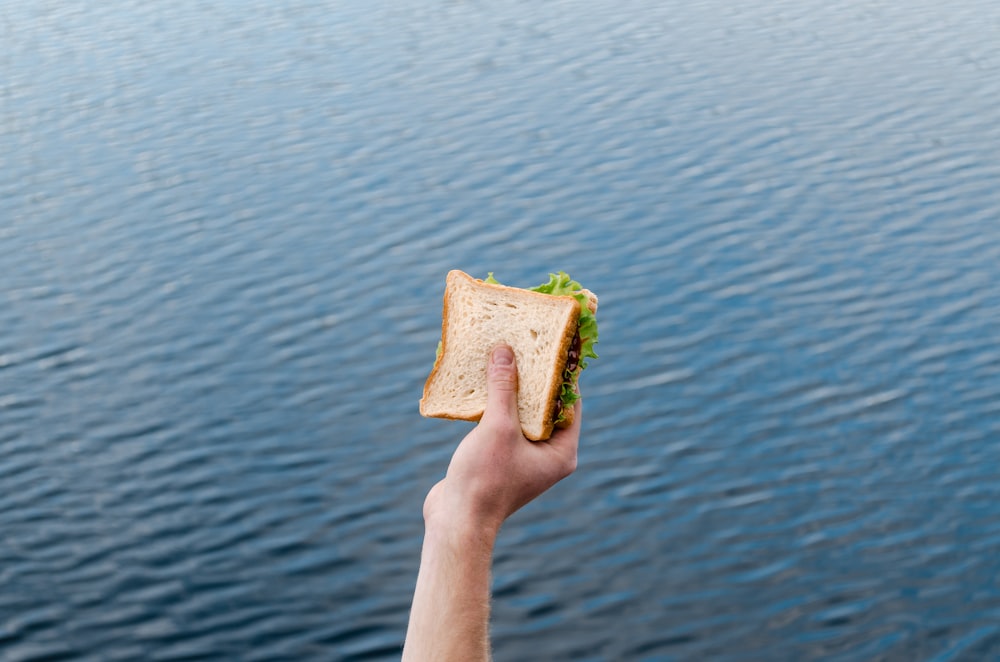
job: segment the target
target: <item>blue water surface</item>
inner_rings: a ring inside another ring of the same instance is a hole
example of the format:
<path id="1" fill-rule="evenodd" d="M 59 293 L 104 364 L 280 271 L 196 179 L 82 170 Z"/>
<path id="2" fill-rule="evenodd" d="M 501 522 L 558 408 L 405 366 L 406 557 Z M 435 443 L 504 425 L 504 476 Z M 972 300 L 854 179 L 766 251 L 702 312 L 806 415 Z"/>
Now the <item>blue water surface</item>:
<path id="1" fill-rule="evenodd" d="M 453 267 L 526 287 L 563 268 L 600 295 L 601 355 L 581 381 L 586 407 L 579 471 L 513 517 L 500 536 L 494 570 L 493 639 L 497 660 L 975 660 L 1000 658 L 1000 4 L 980 1 L 884 3 L 838 1 L 554 2 L 194 2 L 0 0 L 0 660 L 391 660 L 399 657 L 422 539 L 420 504 L 469 424 L 419 418 L 416 405 L 438 341 L 444 276 Z"/>

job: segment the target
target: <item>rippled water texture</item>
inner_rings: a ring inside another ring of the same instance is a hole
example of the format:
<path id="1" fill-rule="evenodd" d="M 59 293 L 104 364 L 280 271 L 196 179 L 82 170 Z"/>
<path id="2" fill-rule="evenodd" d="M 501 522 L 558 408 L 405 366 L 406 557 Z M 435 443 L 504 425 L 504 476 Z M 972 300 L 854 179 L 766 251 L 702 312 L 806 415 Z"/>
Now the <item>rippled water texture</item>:
<path id="1" fill-rule="evenodd" d="M 1000 658 L 1000 7 L 990 2 L 425 2 L 355 3 L 0 1 L 0 656 L 1 660 L 390 660 L 399 656 L 423 533 L 419 505 L 468 425 L 418 417 L 416 404 L 438 340 L 444 274 L 452 267 L 526 286 L 564 268 L 601 295 L 601 357 L 584 376 L 585 430 L 579 471 L 506 525 L 497 550 L 493 633 L 498 660 L 838 659 L 973 660 Z"/>

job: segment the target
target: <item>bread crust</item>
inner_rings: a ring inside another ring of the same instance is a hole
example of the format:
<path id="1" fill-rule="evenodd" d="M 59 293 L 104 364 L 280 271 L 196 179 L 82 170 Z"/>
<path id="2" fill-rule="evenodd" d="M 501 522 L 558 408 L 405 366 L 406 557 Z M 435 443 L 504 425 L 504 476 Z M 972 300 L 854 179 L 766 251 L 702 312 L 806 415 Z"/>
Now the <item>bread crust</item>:
<path id="1" fill-rule="evenodd" d="M 579 327 L 580 305 L 576 298 L 571 296 L 558 296 L 476 280 L 458 269 L 448 272 L 442 307 L 442 349 L 425 383 L 420 404 L 421 415 L 456 420 L 477 421 L 481 419 L 485 405 L 485 393 L 482 394 L 482 406 L 473 411 L 460 413 L 438 408 L 431 411 L 427 405 L 432 396 L 432 389 L 438 379 L 453 338 L 449 326 L 453 317 L 454 298 L 469 287 L 479 296 L 487 296 L 491 291 L 525 301 L 537 300 L 547 307 L 552 306 L 552 299 L 564 300 L 573 307 L 567 322 L 559 333 L 555 364 L 548 367 L 547 385 L 544 390 L 545 412 L 540 431 L 526 429 L 522 420 L 522 430 L 527 438 L 537 440 L 549 439 L 556 424 L 555 419 L 556 404 L 563 381 L 562 377 L 573 341 Z M 560 428 L 572 423 L 574 410 L 566 410 L 566 421 L 560 422 Z M 487 338 L 487 344 L 491 348 L 504 340 L 500 338 Z M 522 395 L 519 383 L 519 410 L 522 403 Z M 523 352 L 523 348 L 514 347 L 516 355 Z M 527 364 L 523 365 L 519 362 L 519 371 L 527 368 Z M 483 356 L 484 369 L 488 357 Z M 460 335 L 453 340 L 459 341 Z"/>

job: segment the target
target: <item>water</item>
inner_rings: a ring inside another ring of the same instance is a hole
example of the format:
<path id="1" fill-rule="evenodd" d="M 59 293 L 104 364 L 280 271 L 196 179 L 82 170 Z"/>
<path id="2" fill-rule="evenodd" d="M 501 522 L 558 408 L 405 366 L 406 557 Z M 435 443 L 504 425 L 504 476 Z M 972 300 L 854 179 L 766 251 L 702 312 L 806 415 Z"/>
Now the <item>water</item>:
<path id="1" fill-rule="evenodd" d="M 438 338 L 444 274 L 454 267 L 527 287 L 564 268 L 601 296 L 601 357 L 584 376 L 585 430 L 578 473 L 515 516 L 501 534 L 495 563 L 494 643 L 498 660 L 835 659 L 966 660 L 1000 658 L 1000 149 L 1000 10 L 994 3 L 647 2 L 148 3 L 0 2 L 0 660 L 398 659 L 423 533 L 419 505 L 468 425 L 420 418 L 415 408 Z"/>

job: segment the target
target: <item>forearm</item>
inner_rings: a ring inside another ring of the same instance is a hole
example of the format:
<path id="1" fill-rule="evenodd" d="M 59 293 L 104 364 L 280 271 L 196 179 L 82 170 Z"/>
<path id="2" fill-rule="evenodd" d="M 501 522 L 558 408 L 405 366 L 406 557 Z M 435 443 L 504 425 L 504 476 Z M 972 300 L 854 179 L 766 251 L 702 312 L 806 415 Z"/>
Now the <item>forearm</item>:
<path id="1" fill-rule="evenodd" d="M 496 533 L 492 528 L 457 522 L 427 521 L 420 565 L 403 654 L 404 662 L 442 661 L 483 662 L 491 659 L 488 632 L 490 594 L 490 573 L 493 549 Z"/>

